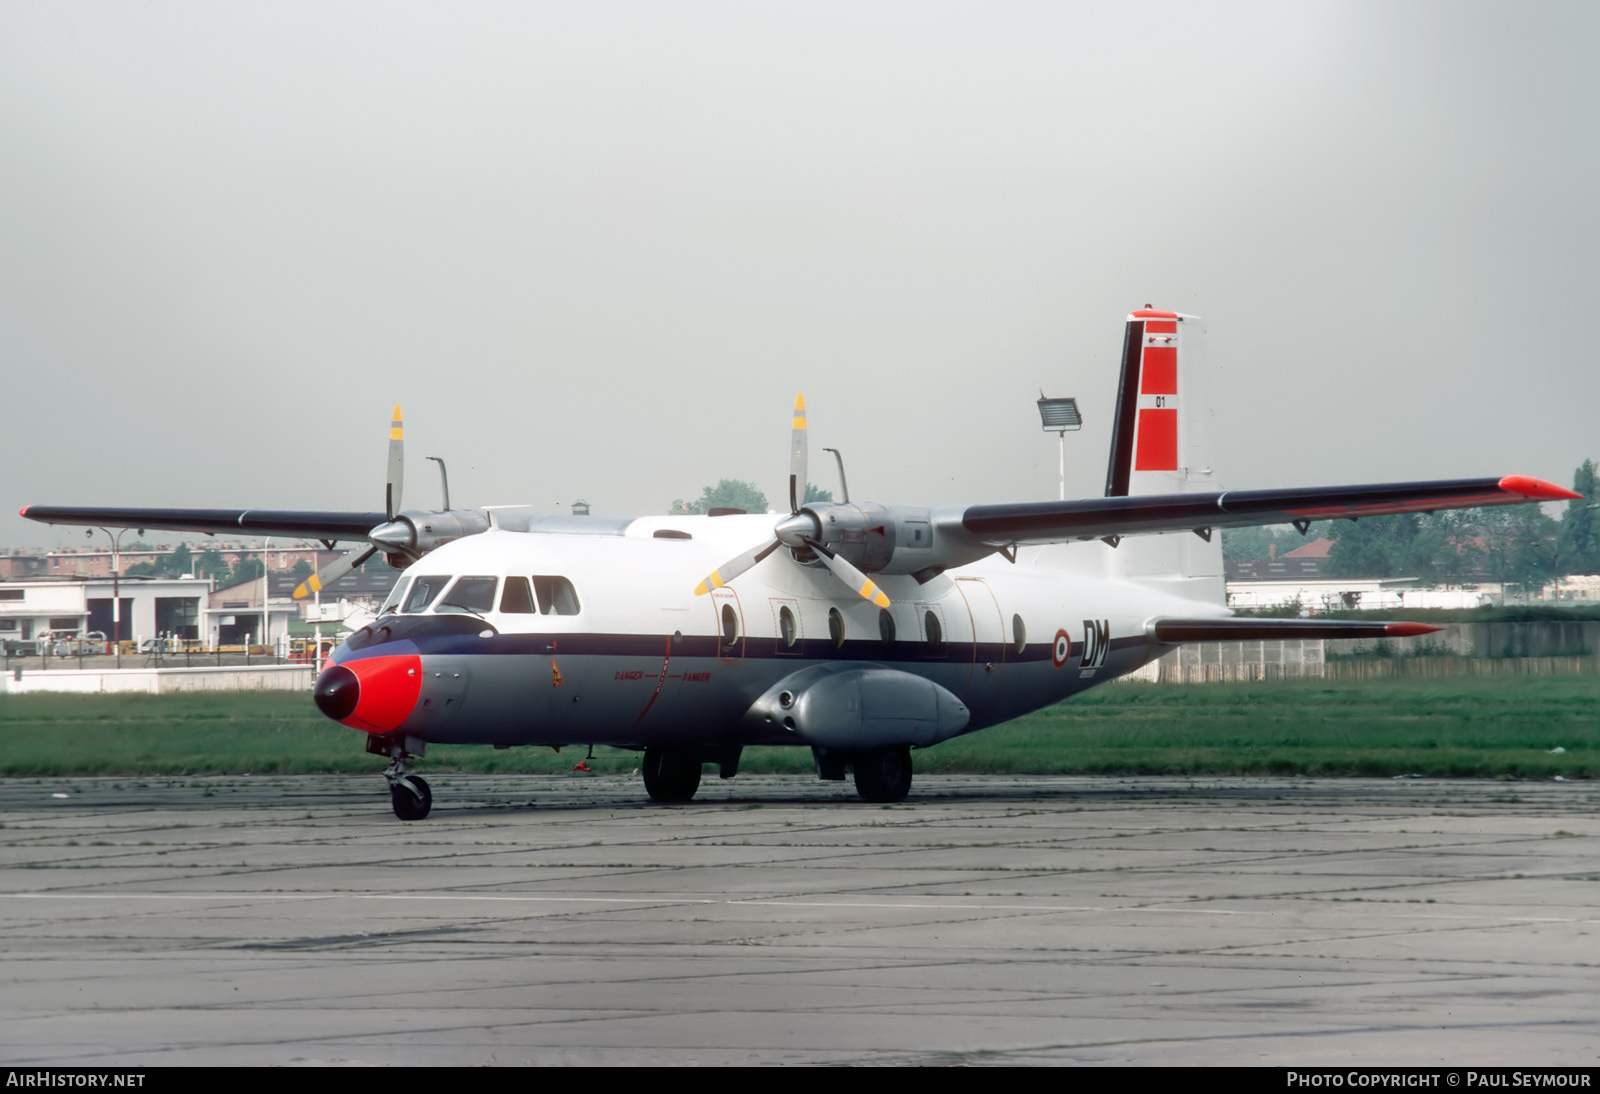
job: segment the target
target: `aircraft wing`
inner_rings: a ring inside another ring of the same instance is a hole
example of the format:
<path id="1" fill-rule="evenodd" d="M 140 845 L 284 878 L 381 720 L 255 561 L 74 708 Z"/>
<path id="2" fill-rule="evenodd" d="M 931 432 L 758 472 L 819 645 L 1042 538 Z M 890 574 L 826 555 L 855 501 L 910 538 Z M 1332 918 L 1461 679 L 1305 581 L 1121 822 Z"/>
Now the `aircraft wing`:
<path id="1" fill-rule="evenodd" d="M 333 540 L 365 540 L 373 529 L 389 520 L 385 512 L 157 508 L 71 507 L 34 505 L 24 507 L 19 514 L 25 518 L 51 524 L 116 527 L 262 536 L 285 536 Z"/>
<path id="2" fill-rule="evenodd" d="M 1066 501 L 974 505 L 965 509 L 960 522 L 966 533 L 991 546 L 1038 544 L 1137 534 L 1254 526 L 1392 514 L 1570 499 L 1582 496 L 1566 489 L 1531 477 L 1512 475 L 1506 477 L 1362 485 L 1157 495 L 1114 496 Z"/>

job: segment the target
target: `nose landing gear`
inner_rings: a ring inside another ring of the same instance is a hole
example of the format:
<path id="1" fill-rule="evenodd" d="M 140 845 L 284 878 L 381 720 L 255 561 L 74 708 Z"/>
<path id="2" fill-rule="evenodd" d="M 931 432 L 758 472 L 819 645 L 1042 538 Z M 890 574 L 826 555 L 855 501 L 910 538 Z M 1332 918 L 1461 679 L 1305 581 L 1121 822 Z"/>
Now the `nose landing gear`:
<path id="1" fill-rule="evenodd" d="M 389 757 L 390 761 L 383 773 L 390 789 L 392 808 L 397 818 L 404 821 L 424 820 L 431 811 L 432 800 L 431 789 L 425 779 L 411 773 L 417 759 L 425 753 L 425 743 L 415 738 L 369 737 L 366 751 Z M 415 748 L 415 752 L 408 751 L 408 745 Z"/>

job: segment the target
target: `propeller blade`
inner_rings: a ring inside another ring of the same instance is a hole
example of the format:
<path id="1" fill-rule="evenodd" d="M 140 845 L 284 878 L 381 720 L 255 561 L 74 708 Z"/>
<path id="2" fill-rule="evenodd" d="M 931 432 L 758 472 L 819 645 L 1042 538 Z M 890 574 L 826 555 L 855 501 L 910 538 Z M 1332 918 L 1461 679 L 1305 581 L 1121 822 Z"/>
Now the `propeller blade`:
<path id="1" fill-rule="evenodd" d="M 805 498 L 807 482 L 807 419 L 802 393 L 797 393 L 793 415 L 790 460 L 789 493 L 792 514 L 798 512 Z"/>
<path id="2" fill-rule="evenodd" d="M 355 551 L 348 552 L 297 586 L 292 595 L 295 600 L 303 599 L 314 592 L 320 592 L 323 588 L 342 577 L 361 565 L 377 551 L 377 545 L 372 545 L 359 552 Z"/>
<path id="3" fill-rule="evenodd" d="M 732 559 L 714 571 L 695 588 L 694 592 L 696 596 L 704 595 L 724 585 L 762 561 L 780 546 L 780 542 L 776 539 L 761 547 L 752 549 Z"/>
<path id="4" fill-rule="evenodd" d="M 860 596 L 881 608 L 888 608 L 891 602 L 877 585 L 855 566 L 837 555 L 818 541 L 808 538 L 804 541 L 831 572 Z"/>
<path id="5" fill-rule="evenodd" d="M 387 470 L 386 505 L 386 515 L 391 521 L 400 510 L 403 481 L 403 419 L 400 405 L 396 403 L 394 409 L 391 423 Z"/>

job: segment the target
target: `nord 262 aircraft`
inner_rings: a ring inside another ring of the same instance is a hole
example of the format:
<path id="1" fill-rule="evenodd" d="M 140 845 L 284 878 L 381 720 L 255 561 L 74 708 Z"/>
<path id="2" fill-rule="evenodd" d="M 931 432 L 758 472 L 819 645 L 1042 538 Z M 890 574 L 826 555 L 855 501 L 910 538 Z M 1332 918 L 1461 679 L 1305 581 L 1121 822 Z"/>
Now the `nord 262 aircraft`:
<path id="1" fill-rule="evenodd" d="M 596 744 L 641 751 L 644 788 L 655 801 L 682 802 L 694 796 L 707 763 L 732 778 L 745 745 L 809 746 L 824 781 L 852 775 L 861 798 L 876 803 L 903 800 L 912 780 L 911 751 L 1018 717 L 1140 667 L 1182 643 L 1212 640 L 1410 636 L 1438 629 L 1413 623 L 1235 618 L 1226 607 L 1218 529 L 1387 514 L 1577 498 L 1559 486 L 1524 476 L 1293 489 L 1218 491 L 1206 458 L 1205 333 L 1199 318 L 1146 308 L 1128 315 L 1104 496 L 1065 501 L 947 506 L 867 502 L 806 503 L 807 433 L 803 399 L 793 412 L 788 515 L 725 513 L 627 518 L 542 516 L 523 506 L 453 509 L 401 510 L 403 455 L 399 406 L 392 422 L 385 510 L 372 512 L 26 507 L 21 515 L 43 522 L 313 538 L 362 544 L 295 591 L 302 597 L 381 551 L 404 572 L 376 619 L 335 650 L 316 682 L 313 700 L 325 715 L 365 734 L 367 751 L 385 756 L 394 812 L 403 821 L 427 817 L 432 792 L 412 768 L 430 742 L 552 746 Z"/>

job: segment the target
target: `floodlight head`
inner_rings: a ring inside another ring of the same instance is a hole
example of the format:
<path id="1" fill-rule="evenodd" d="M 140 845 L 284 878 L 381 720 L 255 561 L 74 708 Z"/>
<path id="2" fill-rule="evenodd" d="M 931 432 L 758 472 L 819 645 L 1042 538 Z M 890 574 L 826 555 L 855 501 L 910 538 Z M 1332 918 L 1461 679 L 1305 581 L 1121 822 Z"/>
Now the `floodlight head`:
<path id="1" fill-rule="evenodd" d="M 1075 431 L 1082 427 L 1082 418 L 1074 398 L 1047 398 L 1042 395 L 1037 401 L 1044 431 Z"/>

